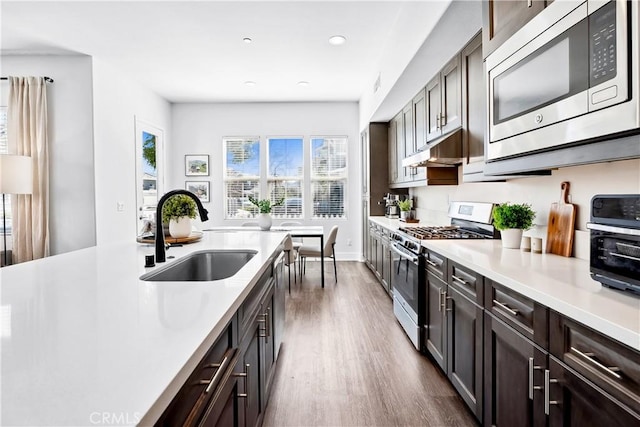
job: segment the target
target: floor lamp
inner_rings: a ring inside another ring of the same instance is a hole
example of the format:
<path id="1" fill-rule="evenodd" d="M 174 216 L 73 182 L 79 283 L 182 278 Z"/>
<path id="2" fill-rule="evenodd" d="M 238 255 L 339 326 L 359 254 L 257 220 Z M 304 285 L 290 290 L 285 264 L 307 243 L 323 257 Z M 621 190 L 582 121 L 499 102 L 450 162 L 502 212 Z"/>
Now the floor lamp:
<path id="1" fill-rule="evenodd" d="M 25 156 L 2 154 L 0 157 L 0 193 L 2 193 L 3 229 L 4 245 L 4 266 L 8 265 L 7 258 L 7 247 L 6 216 L 5 195 L 16 194 L 31 194 L 33 190 L 32 161 L 31 157 Z"/>

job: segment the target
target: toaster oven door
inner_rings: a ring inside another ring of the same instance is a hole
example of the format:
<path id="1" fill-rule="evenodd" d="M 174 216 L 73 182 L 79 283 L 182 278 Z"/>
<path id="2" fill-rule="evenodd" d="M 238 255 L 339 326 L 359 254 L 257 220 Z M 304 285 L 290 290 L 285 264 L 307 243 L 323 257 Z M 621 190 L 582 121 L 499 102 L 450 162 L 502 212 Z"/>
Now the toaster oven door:
<path id="1" fill-rule="evenodd" d="M 591 245 L 590 264 L 592 273 L 596 275 L 595 279 L 607 285 L 612 285 L 616 287 L 623 287 L 636 288 L 640 293 L 640 230 L 606 226 L 600 226 L 596 224 L 591 224 Z M 606 228 L 607 230 L 595 229 L 597 228 Z"/>

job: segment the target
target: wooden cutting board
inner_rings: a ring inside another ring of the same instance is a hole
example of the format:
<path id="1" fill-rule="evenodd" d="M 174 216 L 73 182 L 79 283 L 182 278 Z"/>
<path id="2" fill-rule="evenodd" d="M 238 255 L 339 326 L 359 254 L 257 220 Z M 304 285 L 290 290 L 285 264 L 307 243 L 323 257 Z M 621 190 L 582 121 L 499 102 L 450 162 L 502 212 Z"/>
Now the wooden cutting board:
<path id="1" fill-rule="evenodd" d="M 551 253 L 567 257 L 571 257 L 574 235 L 574 230 L 576 211 L 576 207 L 568 201 L 570 184 L 568 182 L 562 182 L 561 187 L 561 197 L 559 202 L 552 203 L 549 215 L 546 250 L 547 253 Z"/>

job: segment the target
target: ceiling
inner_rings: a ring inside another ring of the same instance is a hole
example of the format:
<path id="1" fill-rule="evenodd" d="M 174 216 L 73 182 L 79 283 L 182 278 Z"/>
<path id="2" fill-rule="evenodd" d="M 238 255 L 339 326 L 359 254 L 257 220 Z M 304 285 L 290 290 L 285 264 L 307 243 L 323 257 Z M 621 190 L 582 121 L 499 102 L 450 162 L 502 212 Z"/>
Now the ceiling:
<path id="1" fill-rule="evenodd" d="M 399 17 L 415 12 L 425 13 L 425 0 L 419 1 L 297 1 L 106 1 L 102 2 L 80 1 L 1 1 L 1 46 L 3 54 L 86 54 L 107 61 L 171 102 L 358 101 L 364 92 L 372 90 L 372 83 L 386 62 L 393 59 L 394 46 L 389 46 L 389 40 L 396 42 L 411 39 L 416 51 L 431 29 L 428 25 L 405 29 Z M 334 46 L 328 43 L 329 36 L 344 35 L 348 39 L 344 45 Z M 400 60 L 403 69 L 412 57 L 405 54 Z M 249 44 L 242 41 L 246 36 L 253 40 Z M 298 85 L 300 81 L 309 82 L 307 86 Z"/>

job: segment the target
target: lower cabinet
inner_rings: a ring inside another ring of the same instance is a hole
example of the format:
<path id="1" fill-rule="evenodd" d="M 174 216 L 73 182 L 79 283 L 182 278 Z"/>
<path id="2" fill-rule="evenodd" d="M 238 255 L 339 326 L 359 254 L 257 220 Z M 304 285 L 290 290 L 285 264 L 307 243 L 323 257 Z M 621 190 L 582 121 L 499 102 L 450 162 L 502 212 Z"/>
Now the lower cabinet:
<path id="1" fill-rule="evenodd" d="M 611 427 L 636 426 L 640 425 L 640 415 L 624 405 L 560 362 L 555 357 L 551 356 L 549 362 L 549 367 L 545 383 L 548 388 L 548 395 L 545 402 L 548 410 L 550 426 L 604 426 Z"/>
<path id="2" fill-rule="evenodd" d="M 544 411 L 544 391 L 542 386 L 544 379 L 544 371 L 547 367 L 547 354 L 514 329 L 488 313 L 484 313 L 484 326 L 485 330 L 484 339 L 484 426 L 546 426 L 546 417 Z"/>
<path id="3" fill-rule="evenodd" d="M 390 246 L 390 237 L 391 231 L 370 221 L 369 224 L 369 234 L 367 251 L 364 253 L 368 258 L 364 259 L 371 269 L 380 283 L 388 294 L 392 297 L 393 291 L 393 287 L 391 282 L 392 272 L 392 256 Z"/>
<path id="4" fill-rule="evenodd" d="M 284 328 L 285 288 L 282 254 L 278 254 L 268 270 L 264 272 L 227 327 L 190 376 L 157 422 L 156 426 L 247 426 L 252 427 L 261 425 L 271 388 L 276 362 Z"/>
<path id="5" fill-rule="evenodd" d="M 469 274 L 461 270 L 459 265 L 448 260 L 430 251 L 427 255 L 426 270 L 426 303 L 427 309 L 424 336 L 425 349 L 446 374 L 454 387 L 479 420 L 482 416 L 483 368 L 483 308 L 480 303 L 483 299 L 482 288 L 482 277 L 473 273 Z"/>

